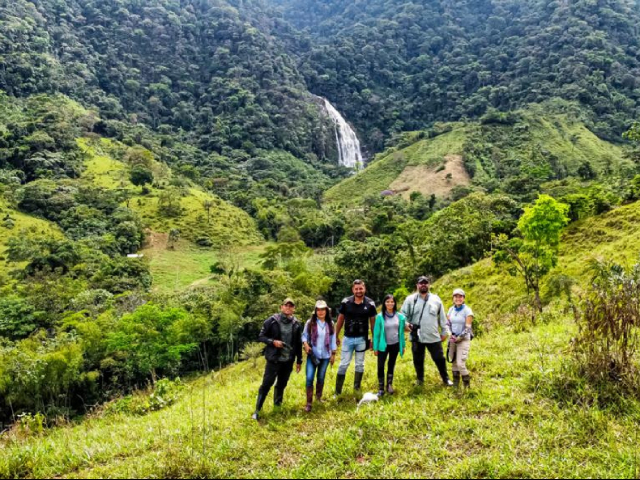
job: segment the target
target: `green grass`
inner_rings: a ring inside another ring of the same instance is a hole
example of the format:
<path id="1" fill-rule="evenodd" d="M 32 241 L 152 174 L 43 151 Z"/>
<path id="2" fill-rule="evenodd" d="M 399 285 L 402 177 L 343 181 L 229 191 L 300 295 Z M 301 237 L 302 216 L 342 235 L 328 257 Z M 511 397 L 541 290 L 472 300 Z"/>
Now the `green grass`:
<path id="1" fill-rule="evenodd" d="M 0 224 L 0 263 L 0 275 L 8 273 L 10 271 L 20 267 L 22 265 L 16 265 L 5 261 L 5 254 L 9 239 L 13 237 L 21 235 L 26 231 L 35 232 L 47 236 L 61 236 L 62 234 L 56 225 L 48 221 L 24 214 L 11 208 L 5 202 L 0 202 L 0 218 L 3 219 L 8 215 L 14 222 L 14 228 L 8 228 Z"/>
<path id="2" fill-rule="evenodd" d="M 628 398 L 624 409 L 587 402 L 582 405 L 560 400 L 564 393 L 556 380 L 564 378 L 569 341 L 576 333 L 574 324 L 557 305 L 536 324 L 514 325 L 510 313 L 523 299 L 522 280 L 510 277 L 484 261 L 443 278 L 434 287 L 447 302 L 446 292 L 461 285 L 469 291 L 469 302 L 483 319 L 493 315 L 492 328 L 474 340 L 469 365 L 473 375 L 473 391 L 461 394 L 441 388 L 434 367 L 429 363 L 425 389 L 414 389 L 410 351 L 397 365 L 396 396 L 358 410 L 351 394 L 352 370 L 347 381 L 347 395 L 315 408 L 311 415 L 304 414 L 304 374 L 293 376 L 282 411 L 273 412 L 269 398 L 260 425 L 250 420 L 265 361 L 241 363 L 188 383 L 179 401 L 170 408 L 144 416 L 95 416 L 79 424 L 50 430 L 44 436 L 22 439 L 7 435 L 3 441 L 0 462 L 0 477 L 127 478 L 239 477 L 244 478 L 358 478 L 362 477 L 457 478 L 605 477 L 638 478 L 638 428 L 640 401 Z M 640 251 L 640 202 L 570 227 L 565 236 L 559 269 L 573 272 L 584 288 L 588 283 L 587 263 L 596 256 L 632 261 Z M 368 353 L 364 391 L 376 391 L 375 358 Z M 327 391 L 332 392 L 336 370 L 329 372 Z"/>
<path id="3" fill-rule="evenodd" d="M 153 278 L 153 290 L 157 292 L 166 293 L 179 291 L 195 284 L 207 284 L 211 274 L 210 267 L 220 260 L 220 253 L 212 250 L 199 248 L 187 242 L 183 241 L 177 244 L 174 251 L 163 246 L 158 248 L 148 248 L 142 251 L 149 259 L 150 267 Z M 256 267 L 260 262 L 260 256 L 264 250 L 264 246 L 242 247 L 236 254 L 241 267 Z"/>
<path id="4" fill-rule="evenodd" d="M 174 179 L 171 170 L 157 162 L 153 161 L 152 168 L 156 180 L 163 188 L 150 188 L 148 195 L 143 195 L 141 188 L 131 184 L 127 166 L 114 157 L 115 152 L 123 149 L 122 145 L 107 139 L 93 140 L 82 138 L 77 142 L 86 155 L 84 179 L 104 188 L 111 189 L 125 189 L 131 191 L 133 195 L 128 204 L 130 208 L 138 212 L 148 228 L 155 232 L 168 233 L 174 229 L 180 229 L 182 237 L 194 242 L 200 238 L 207 237 L 217 246 L 237 245 L 244 246 L 261 244 L 265 241 L 258 231 L 254 221 L 248 214 L 224 201 L 218 197 L 205 192 L 193 185 L 184 188 L 185 195 L 179 199 L 183 214 L 177 217 L 165 217 L 158 211 L 159 198 L 163 190 Z M 210 212 L 210 219 L 203 205 L 204 201 L 211 201 L 214 205 Z"/>
<path id="5" fill-rule="evenodd" d="M 464 128 L 460 128 L 431 139 L 421 140 L 403 149 L 393 152 L 381 159 L 376 161 L 353 177 L 345 180 L 327 191 L 324 197 L 325 203 L 339 203 L 349 205 L 360 205 L 368 195 L 378 195 L 389 187 L 405 169 L 408 166 L 425 165 L 434 166 L 443 161 L 446 155 L 462 153 L 465 136 Z"/>
<path id="6" fill-rule="evenodd" d="M 269 398 L 260 425 L 250 420 L 263 367 L 263 359 L 254 368 L 251 363 L 242 363 L 190 383 L 177 404 L 165 410 L 140 417 L 122 415 L 91 419 L 77 426 L 56 429 L 42 438 L 5 441 L 0 466 L 1 477 L 18 476 L 77 478 L 182 478 L 186 477 L 295 478 L 397 478 L 447 478 L 612 477 L 631 478 L 635 473 L 638 407 L 621 416 L 595 408 L 577 408 L 556 403 L 537 391 L 538 380 L 562 369 L 560 355 L 572 330 L 571 324 L 561 320 L 517 334 L 505 329 L 475 340 L 469 365 L 474 374 L 474 388 L 470 393 L 458 394 L 441 388 L 431 363 L 425 389 L 413 389 L 413 371 L 410 354 L 398 363 L 397 396 L 357 410 L 354 397 L 347 393 L 342 401 L 330 400 L 309 415 L 304 414 L 304 375 L 294 375 L 281 411 L 273 412 Z M 369 353 L 364 391 L 375 391 L 374 358 Z M 335 380 L 335 367 L 328 375 L 329 391 Z M 350 375 L 346 389 L 350 392 L 352 379 Z"/>

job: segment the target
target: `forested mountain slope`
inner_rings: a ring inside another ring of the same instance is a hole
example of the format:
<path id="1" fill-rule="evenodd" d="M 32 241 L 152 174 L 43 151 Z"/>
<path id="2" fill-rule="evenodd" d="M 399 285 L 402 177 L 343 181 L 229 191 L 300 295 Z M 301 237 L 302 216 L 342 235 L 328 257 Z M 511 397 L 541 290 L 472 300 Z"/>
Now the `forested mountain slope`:
<path id="1" fill-rule="evenodd" d="M 365 170 L 333 187 L 324 197 L 328 203 L 360 203 L 368 197 L 377 196 L 386 191 L 407 196 L 413 193 L 450 199 L 465 195 L 474 189 L 505 193 L 522 201 L 529 201 L 550 187 L 550 182 L 614 183 L 634 175 L 635 164 L 618 144 L 613 144 L 599 138 L 587 128 L 580 109 L 576 104 L 554 101 L 505 114 L 486 114 L 477 122 L 441 124 L 429 130 L 407 134 L 393 147 L 380 154 Z"/>
<path id="2" fill-rule="evenodd" d="M 609 139 L 617 139 L 632 119 L 638 117 L 640 51 L 637 25 L 640 20 L 637 3 L 624 0 L 493 1 L 489 0 L 453 2 L 446 0 L 431 2 L 396 0 L 355 1 L 351 0 L 270 0 L 279 6 L 287 19 L 308 33 L 310 40 L 301 56 L 301 70 L 311 91 L 329 98 L 355 123 L 370 147 L 379 151 L 389 133 L 405 130 L 417 130 L 433 122 L 479 117 L 492 108 L 508 110 L 555 97 L 579 101 L 592 113 L 595 131 Z"/>
<path id="3" fill-rule="evenodd" d="M 205 151 L 229 154 L 233 150 L 245 150 L 281 148 L 302 156 L 313 152 L 323 158 L 326 147 L 323 123 L 293 59 L 284 52 L 278 36 L 278 22 L 261 17 L 259 25 L 253 20 L 250 9 L 237 9 L 223 0 L 207 1 L 128 1 L 102 0 L 95 2 L 41 0 L 36 2 L 4 1 L 0 8 L 0 50 L 3 66 L 0 76 L 0 88 L 12 95 L 61 92 L 98 109 L 104 119 L 143 123 L 169 136 L 183 137 Z"/>

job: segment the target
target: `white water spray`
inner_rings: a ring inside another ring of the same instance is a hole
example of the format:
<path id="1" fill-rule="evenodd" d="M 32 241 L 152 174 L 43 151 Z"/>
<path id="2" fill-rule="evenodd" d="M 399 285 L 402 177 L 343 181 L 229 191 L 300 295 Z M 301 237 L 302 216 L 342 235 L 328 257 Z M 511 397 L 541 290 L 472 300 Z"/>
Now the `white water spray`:
<path id="1" fill-rule="evenodd" d="M 335 127 L 336 140 L 338 149 L 340 165 L 356 170 L 364 167 L 363 157 L 360 142 L 355 132 L 343 117 L 327 99 L 323 99 L 325 107 L 330 117 L 334 123 Z"/>

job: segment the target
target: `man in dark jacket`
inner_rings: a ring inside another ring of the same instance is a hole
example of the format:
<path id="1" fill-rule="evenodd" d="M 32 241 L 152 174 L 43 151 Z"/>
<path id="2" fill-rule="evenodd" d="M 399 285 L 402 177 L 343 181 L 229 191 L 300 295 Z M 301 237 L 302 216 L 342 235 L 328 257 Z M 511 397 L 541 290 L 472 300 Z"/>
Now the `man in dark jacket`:
<path id="1" fill-rule="evenodd" d="M 259 342 L 267 344 L 265 355 L 267 362 L 263 382 L 260 388 L 256 406 L 256 410 L 252 418 L 257 420 L 271 388 L 276 384 L 274 392 L 274 403 L 277 408 L 282 405 L 284 393 L 293 370 L 294 362 L 296 366 L 296 373 L 301 372 L 302 358 L 302 325 L 294 315 L 295 311 L 295 302 L 288 297 L 281 306 L 281 313 L 270 317 L 265 323 L 260 333 Z"/>

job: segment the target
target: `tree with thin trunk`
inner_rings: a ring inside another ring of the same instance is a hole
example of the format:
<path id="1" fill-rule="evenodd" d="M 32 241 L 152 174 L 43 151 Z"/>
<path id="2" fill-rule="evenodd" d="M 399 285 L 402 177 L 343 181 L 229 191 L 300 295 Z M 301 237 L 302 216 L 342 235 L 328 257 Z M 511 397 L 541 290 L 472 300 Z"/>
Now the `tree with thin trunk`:
<path id="1" fill-rule="evenodd" d="M 526 209 L 518 224 L 518 230 L 522 236 L 509 239 L 505 234 L 494 238 L 497 249 L 494 254 L 494 262 L 498 265 L 505 265 L 511 274 L 520 276 L 524 279 L 528 295 L 534 294 L 533 304 L 538 311 L 542 312 L 542 304 L 540 292 L 542 279 L 557 265 L 559 247 L 563 228 L 569 223 L 568 213 L 569 206 L 559 202 L 547 195 L 541 195 L 534 205 Z"/>
<path id="2" fill-rule="evenodd" d="M 210 224 L 211 212 L 211 211 L 215 206 L 215 202 L 212 200 L 208 199 L 203 201 L 202 200 L 202 205 L 207 215 L 207 223 Z"/>

